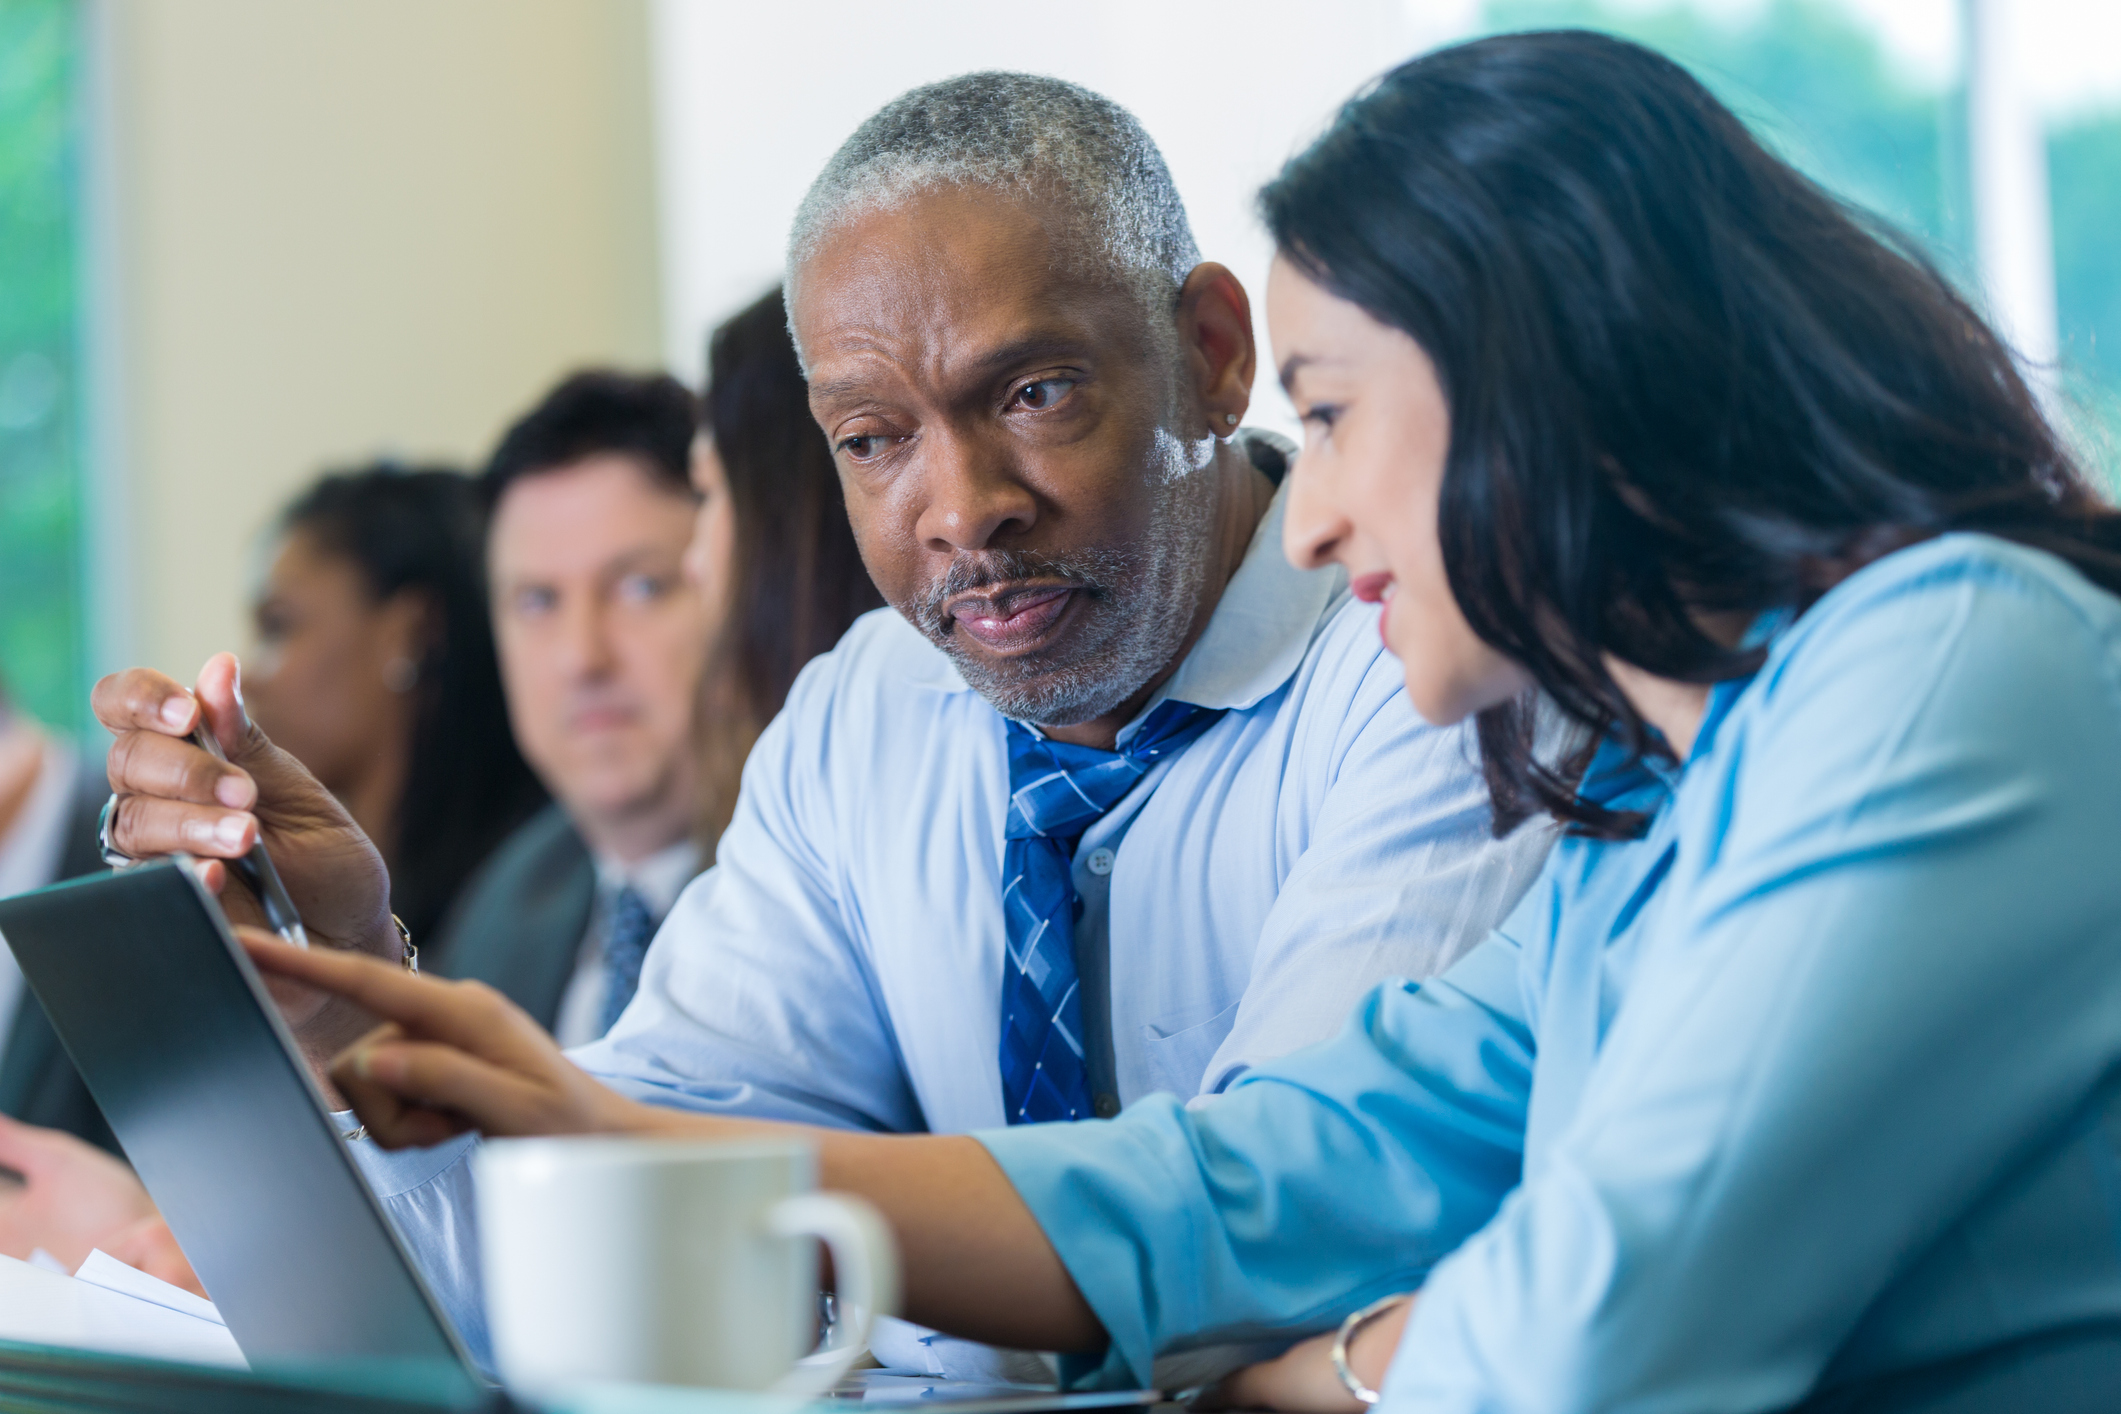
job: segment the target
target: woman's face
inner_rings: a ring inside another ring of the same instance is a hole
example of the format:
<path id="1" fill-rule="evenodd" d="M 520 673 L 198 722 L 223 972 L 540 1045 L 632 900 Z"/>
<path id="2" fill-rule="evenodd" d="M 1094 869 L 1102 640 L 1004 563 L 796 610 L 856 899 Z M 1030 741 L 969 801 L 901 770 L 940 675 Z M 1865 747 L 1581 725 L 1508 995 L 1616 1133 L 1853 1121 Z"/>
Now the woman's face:
<path id="1" fill-rule="evenodd" d="M 350 558 L 322 549 L 311 535 L 298 527 L 277 545 L 253 611 L 257 647 L 244 664 L 245 701 L 254 718 L 272 739 L 302 762 L 329 789 L 342 793 L 380 758 L 403 759 L 412 720 L 410 707 L 420 661 L 425 615 L 422 597 L 407 592 L 377 604 L 360 569 Z"/>
<path id="2" fill-rule="evenodd" d="M 1437 528 L 1439 495 L 1450 438 L 1449 415 L 1442 389 L 1427 355 L 1413 339 L 1320 287 L 1279 257 L 1268 275 L 1267 301 L 1274 353 L 1285 386 L 1305 424 L 1305 444 L 1290 478 L 1284 525 L 1285 552 L 1302 569 L 1336 562 L 1347 569 L 1356 596 L 1383 604 L 1379 627 L 1386 647 L 1401 660 L 1410 704 L 1428 722 L 1442 726 L 1513 697 L 1531 684 L 1524 670 L 1477 638 L 1466 621 L 1446 581 Z"/>
<path id="3" fill-rule="evenodd" d="M 703 434 L 694 439 L 691 461 L 691 478 L 695 490 L 701 497 L 691 538 L 682 561 L 683 571 L 696 587 L 710 643 L 718 635 L 730 611 L 734 592 L 733 574 L 736 538 L 736 518 L 725 472 L 710 438 Z"/>

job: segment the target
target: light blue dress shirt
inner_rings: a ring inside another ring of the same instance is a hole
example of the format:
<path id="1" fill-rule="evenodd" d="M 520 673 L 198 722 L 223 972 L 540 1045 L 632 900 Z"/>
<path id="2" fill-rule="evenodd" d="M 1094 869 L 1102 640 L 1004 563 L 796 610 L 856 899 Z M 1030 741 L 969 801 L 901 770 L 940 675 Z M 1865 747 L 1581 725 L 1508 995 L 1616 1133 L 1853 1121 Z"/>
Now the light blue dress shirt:
<path id="1" fill-rule="evenodd" d="M 1296 572 L 1282 556 L 1278 497 L 1198 640 L 1160 695 L 1229 711 L 1085 833 L 1075 858 L 1087 916 L 1103 922 L 1112 1076 L 1119 1100 L 1215 1093 L 1258 1064 L 1332 1036 L 1364 993 L 1386 976 L 1433 974 L 1489 932 L 1534 878 L 1553 837 L 1533 827 L 1496 842 L 1470 733 L 1423 726 L 1406 707 L 1400 666 L 1381 649 L 1375 610 L 1351 599 L 1339 574 Z M 1009 777 L 1004 720 L 905 620 L 887 609 L 862 618 L 835 650 L 809 665 L 747 761 L 739 804 L 712 869 L 683 894 L 649 952 L 636 998 L 606 1039 L 570 1053 L 595 1076 L 650 1103 L 872 1130 L 958 1132 L 1004 1123 L 998 1060 L 1004 933 L 1000 878 Z M 371 1180 L 470 1340 L 480 1337 L 463 1143 L 404 1156 L 357 1146 Z"/>
<path id="2" fill-rule="evenodd" d="M 1591 798 L 1656 813 L 1639 842 L 1567 839 L 1502 929 L 1437 980 L 1379 987 L 1338 1039 L 1248 1074 L 1219 1099 L 1189 1110 L 1155 1097 L 1109 1124 L 983 1133 L 1112 1336 L 1107 1355 L 1074 1375 L 1139 1383 L 1159 1350 L 1323 1329 L 1381 1294 L 1422 1288 L 1383 1389 L 1387 1411 L 1753 1411 L 1791 1406 L 1925 1411 L 2121 1409 L 2121 725 L 2121 604 L 2052 557 L 1981 536 L 1951 536 L 1896 553 L 1852 576 L 1778 636 L 1756 677 L 1719 686 L 1685 769 L 1628 768 L 1608 749 L 1585 782 Z"/>

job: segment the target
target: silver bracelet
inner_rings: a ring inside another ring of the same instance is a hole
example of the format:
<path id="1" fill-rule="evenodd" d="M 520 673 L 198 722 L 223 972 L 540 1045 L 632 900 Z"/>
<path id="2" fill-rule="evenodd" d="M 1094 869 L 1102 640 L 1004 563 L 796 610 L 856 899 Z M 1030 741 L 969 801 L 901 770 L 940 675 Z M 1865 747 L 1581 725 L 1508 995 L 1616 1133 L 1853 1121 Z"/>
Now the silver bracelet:
<path id="1" fill-rule="evenodd" d="M 1410 1300 L 1409 1294 L 1401 1293 L 1385 1297 L 1366 1306 L 1349 1315 L 1341 1324 L 1331 1349 L 1332 1365 L 1339 1379 L 1352 1396 L 1366 1406 L 1377 1404 L 1381 1398 L 1381 1392 L 1364 1384 L 1353 1371 L 1348 1360 L 1349 1348 L 1354 1338 L 1365 1325 L 1391 1309 Z"/>
<path id="2" fill-rule="evenodd" d="M 394 912 L 390 917 L 401 941 L 401 964 L 405 971 L 414 975 L 419 975 L 418 950 L 412 939 L 409 928 Z M 355 1143 L 368 1138 L 368 1127 L 363 1123 L 353 1130 L 343 1132 L 342 1137 L 346 1143 Z"/>

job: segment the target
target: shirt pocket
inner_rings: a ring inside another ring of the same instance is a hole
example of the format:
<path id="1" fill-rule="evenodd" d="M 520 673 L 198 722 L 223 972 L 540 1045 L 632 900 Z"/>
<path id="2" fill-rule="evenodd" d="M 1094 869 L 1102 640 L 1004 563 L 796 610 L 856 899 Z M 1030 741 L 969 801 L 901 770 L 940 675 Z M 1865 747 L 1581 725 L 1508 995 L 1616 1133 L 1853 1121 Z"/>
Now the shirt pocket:
<path id="1" fill-rule="evenodd" d="M 1168 1024 L 1147 1023 L 1140 1027 L 1147 1093 L 1168 1092 L 1185 1101 L 1199 1093 L 1207 1066 L 1231 1030 L 1240 1004 L 1234 1001 L 1206 1019 L 1188 1024 L 1179 1018 Z"/>

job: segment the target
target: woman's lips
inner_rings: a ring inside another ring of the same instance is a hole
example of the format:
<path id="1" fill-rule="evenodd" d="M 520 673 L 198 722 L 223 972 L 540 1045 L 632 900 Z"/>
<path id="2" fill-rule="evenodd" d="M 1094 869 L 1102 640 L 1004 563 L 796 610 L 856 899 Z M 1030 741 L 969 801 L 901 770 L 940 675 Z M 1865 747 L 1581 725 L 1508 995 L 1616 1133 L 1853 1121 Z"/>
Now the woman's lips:
<path id="1" fill-rule="evenodd" d="M 952 606 L 950 612 L 959 626 L 992 651 L 1006 652 L 1027 648 L 1044 636 L 1064 613 L 1077 590 L 1066 586 L 986 598 L 966 599 Z"/>
<path id="2" fill-rule="evenodd" d="M 1380 639 L 1390 647 L 1386 631 L 1390 602 L 1396 587 L 1392 576 L 1385 572 L 1375 572 L 1351 578 L 1349 591 L 1362 602 L 1378 603 L 1381 607 L 1378 624 Z"/>

